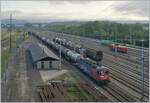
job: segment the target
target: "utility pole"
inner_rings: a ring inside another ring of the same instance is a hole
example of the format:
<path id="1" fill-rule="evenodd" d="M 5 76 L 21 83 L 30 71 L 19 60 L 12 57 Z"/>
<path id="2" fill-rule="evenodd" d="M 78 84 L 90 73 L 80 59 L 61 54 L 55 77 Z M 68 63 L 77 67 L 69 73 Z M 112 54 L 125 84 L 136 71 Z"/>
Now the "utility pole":
<path id="1" fill-rule="evenodd" d="M 115 24 L 115 41 L 117 44 L 117 24 Z"/>
<path id="2" fill-rule="evenodd" d="M 11 45 L 11 41 L 12 27 L 12 14 L 10 14 L 9 24 L 10 24 L 8 28 L 10 38 L 9 36 L 9 50 L 11 53 L 12 43 Z M 7 99 L 7 74 L 5 70 L 5 102 Z M 8 64 L 7 65 L 8 67 Z"/>
<path id="3" fill-rule="evenodd" d="M 117 44 L 117 24 L 115 24 L 115 41 Z M 115 51 L 117 54 L 117 48 L 115 46 Z"/>
<path id="4" fill-rule="evenodd" d="M 144 95 L 144 55 L 143 44 L 144 40 L 141 40 L 142 44 L 141 51 L 141 96 L 142 94 L 141 101 L 143 99 Z"/>
<path id="5" fill-rule="evenodd" d="M 61 70 L 61 40 L 60 42 L 60 46 L 59 50 L 60 62 L 59 67 L 60 65 L 59 69 Z M 63 36 L 63 33 L 62 34 Z"/>
<path id="6" fill-rule="evenodd" d="M 11 41 L 12 43 L 12 36 L 11 38 L 12 34 L 12 14 L 10 14 L 10 24 L 9 29 L 10 33 L 9 44 L 9 48 L 11 52 L 12 46 Z"/>
<path id="7" fill-rule="evenodd" d="M 129 33 L 130 37 L 129 35 L 130 39 L 130 44 L 132 44 L 132 30 L 130 25 L 129 28 Z"/>

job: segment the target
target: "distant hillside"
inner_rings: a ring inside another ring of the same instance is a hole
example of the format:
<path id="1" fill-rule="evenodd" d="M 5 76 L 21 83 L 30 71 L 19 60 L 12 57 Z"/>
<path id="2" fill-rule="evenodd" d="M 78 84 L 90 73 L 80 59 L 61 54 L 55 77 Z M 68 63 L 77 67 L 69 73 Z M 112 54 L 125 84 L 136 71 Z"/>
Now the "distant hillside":
<path id="1" fill-rule="evenodd" d="M 12 22 L 13 24 L 18 25 L 24 24 L 28 22 L 24 20 L 19 20 L 13 19 Z M 5 24 L 10 24 L 10 20 L 8 19 L 4 19 L 0 21 L 2 22 L 0 23 Z"/>
<path id="2" fill-rule="evenodd" d="M 140 21 L 134 20 L 129 20 L 121 21 L 117 20 L 119 21 L 113 21 L 115 22 L 125 24 L 134 24 L 138 23 L 143 24 L 148 24 L 150 22 L 147 20 L 138 20 Z"/>

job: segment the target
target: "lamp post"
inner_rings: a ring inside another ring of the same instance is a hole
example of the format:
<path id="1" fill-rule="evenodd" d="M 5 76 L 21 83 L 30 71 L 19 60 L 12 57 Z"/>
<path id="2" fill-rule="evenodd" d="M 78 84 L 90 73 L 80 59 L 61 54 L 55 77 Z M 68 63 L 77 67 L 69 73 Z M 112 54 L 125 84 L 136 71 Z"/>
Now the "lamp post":
<path id="1" fill-rule="evenodd" d="M 60 39 L 60 44 L 59 53 L 60 59 L 59 68 L 61 71 L 61 41 Z M 63 37 L 63 32 L 62 35 Z"/>
<path id="2" fill-rule="evenodd" d="M 115 24 L 115 43 L 117 43 L 117 24 Z M 115 47 L 115 53 L 117 53 L 117 47 Z"/>
<path id="3" fill-rule="evenodd" d="M 60 65 L 59 69 L 61 70 L 61 41 L 60 43 L 59 54 L 60 58 L 60 62 L 59 67 Z"/>
<path id="4" fill-rule="evenodd" d="M 141 96 L 142 94 L 141 101 L 143 99 L 144 95 L 144 55 L 143 44 L 144 40 L 141 40 L 142 45 L 141 50 L 141 60 L 140 58 L 141 62 Z"/>

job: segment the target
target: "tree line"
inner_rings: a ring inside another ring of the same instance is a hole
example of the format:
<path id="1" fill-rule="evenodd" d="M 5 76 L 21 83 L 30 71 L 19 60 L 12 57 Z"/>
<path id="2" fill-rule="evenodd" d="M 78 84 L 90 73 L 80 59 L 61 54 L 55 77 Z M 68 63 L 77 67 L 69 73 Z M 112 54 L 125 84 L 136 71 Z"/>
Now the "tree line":
<path id="1" fill-rule="evenodd" d="M 131 44 L 131 43 L 135 42 L 135 44 L 140 45 L 139 40 L 144 39 L 145 41 L 144 45 L 147 46 L 148 46 L 149 38 L 149 25 L 147 24 L 142 24 L 138 23 L 132 24 L 126 24 L 113 22 L 107 21 L 91 21 L 87 22 L 69 23 L 61 23 L 53 24 L 53 23 L 48 26 L 49 29 L 53 31 L 62 32 L 73 35 L 83 36 L 92 38 L 101 39 L 106 39 L 116 41 L 127 43 Z"/>

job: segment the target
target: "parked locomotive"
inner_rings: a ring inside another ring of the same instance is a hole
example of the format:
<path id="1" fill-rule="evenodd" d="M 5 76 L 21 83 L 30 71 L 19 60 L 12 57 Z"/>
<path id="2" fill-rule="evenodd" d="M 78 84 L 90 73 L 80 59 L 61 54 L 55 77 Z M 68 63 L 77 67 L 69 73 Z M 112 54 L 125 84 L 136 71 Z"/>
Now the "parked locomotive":
<path id="1" fill-rule="evenodd" d="M 110 50 L 118 52 L 127 53 L 128 49 L 126 46 L 122 46 L 118 44 L 111 44 L 109 48 L 110 48 Z"/>
<path id="2" fill-rule="evenodd" d="M 108 46 L 110 50 L 118 52 L 127 53 L 128 51 L 128 47 L 126 46 L 120 45 L 122 44 L 117 44 L 110 40 L 101 40 L 100 43 L 101 45 Z"/>

